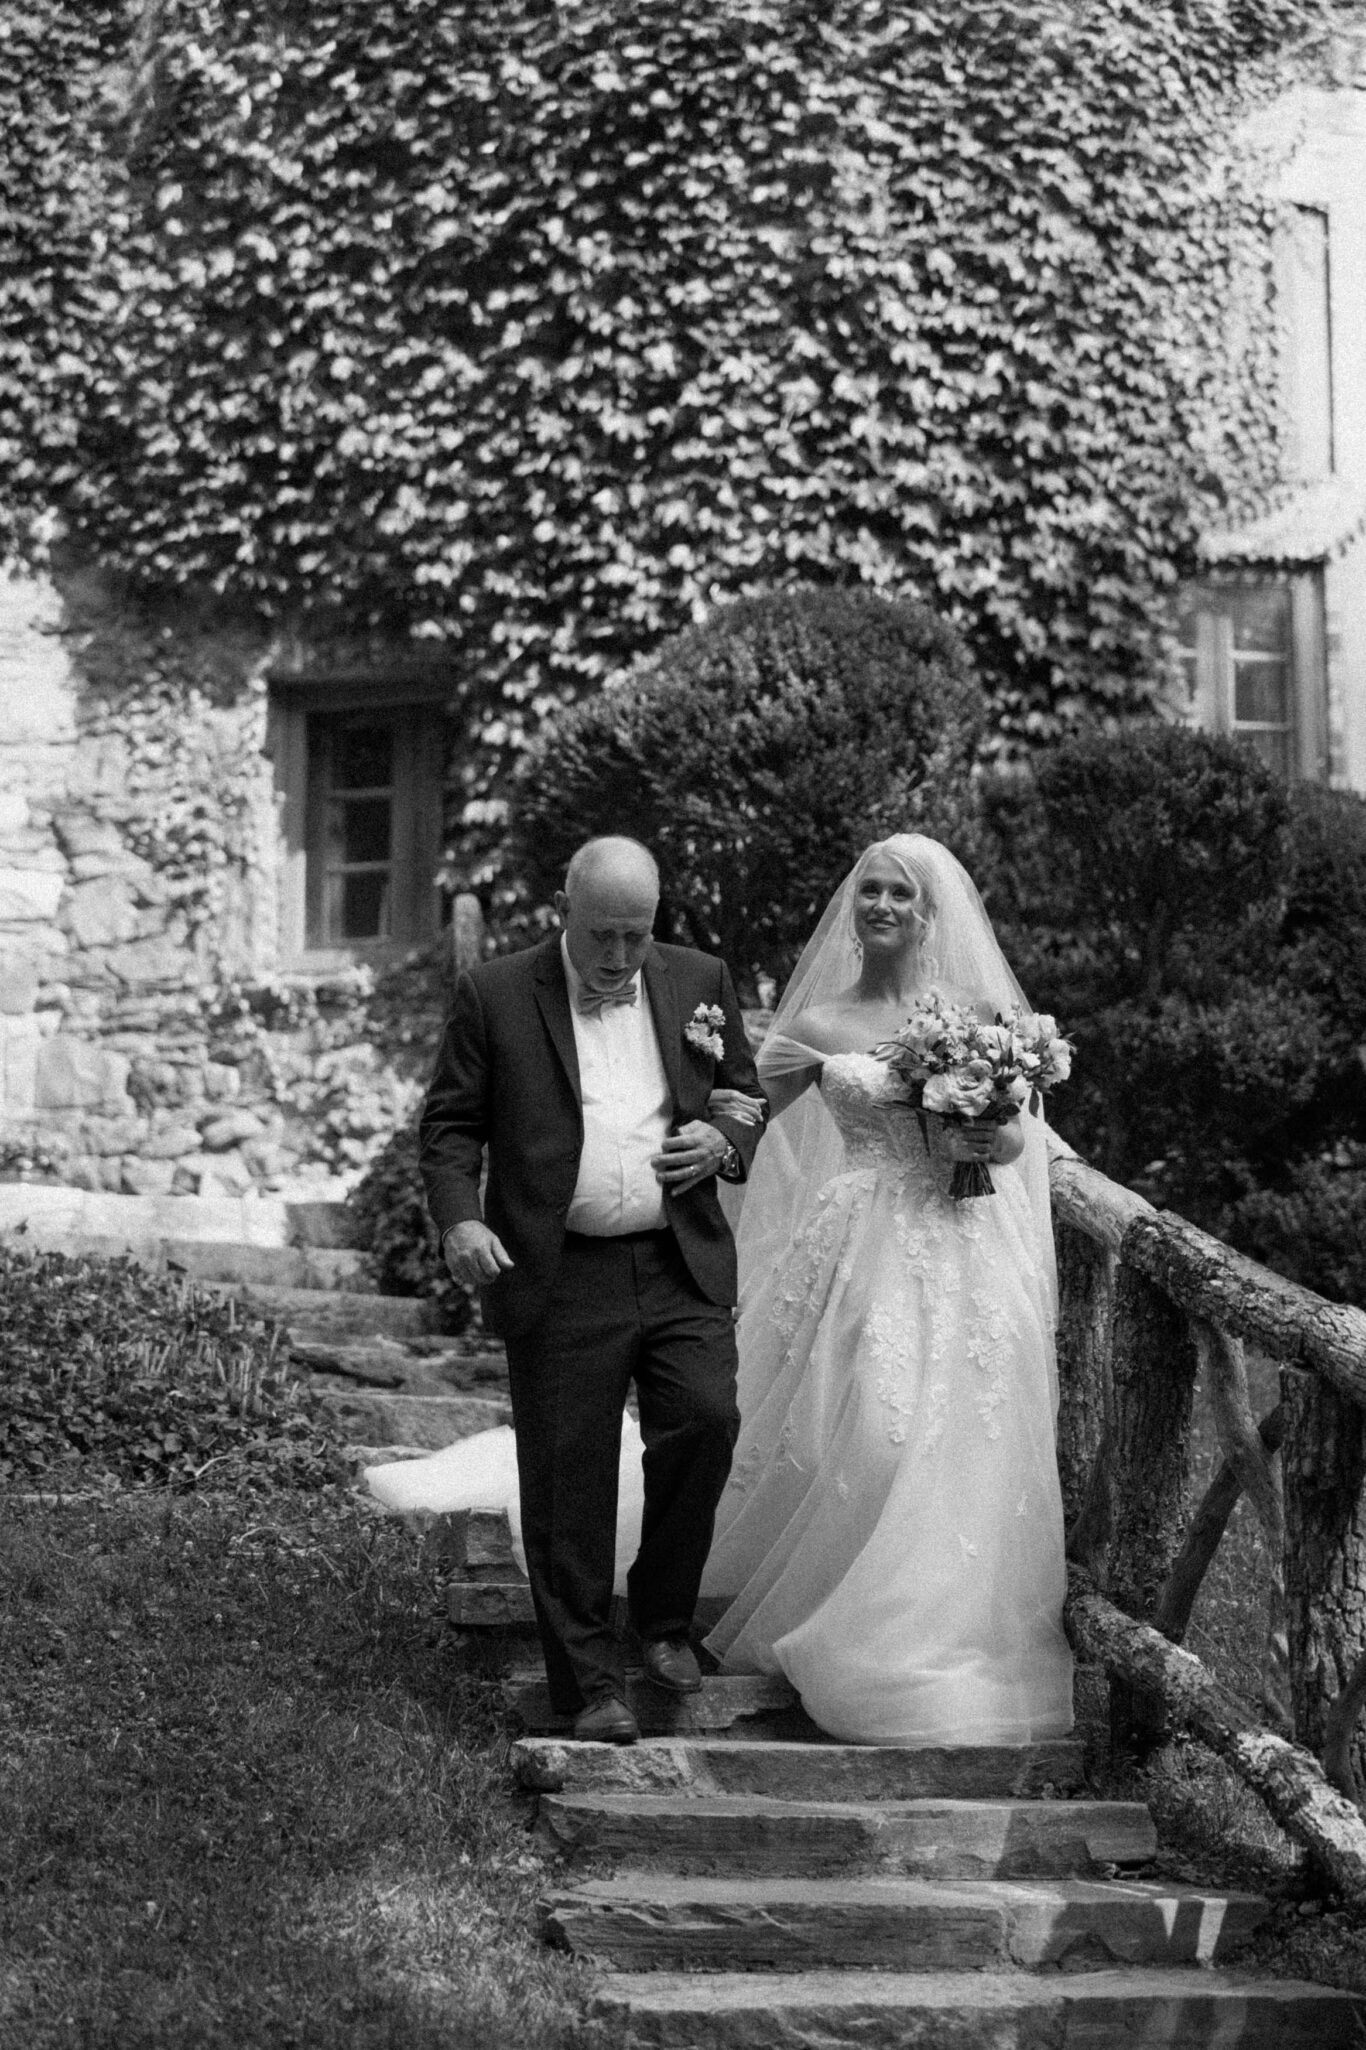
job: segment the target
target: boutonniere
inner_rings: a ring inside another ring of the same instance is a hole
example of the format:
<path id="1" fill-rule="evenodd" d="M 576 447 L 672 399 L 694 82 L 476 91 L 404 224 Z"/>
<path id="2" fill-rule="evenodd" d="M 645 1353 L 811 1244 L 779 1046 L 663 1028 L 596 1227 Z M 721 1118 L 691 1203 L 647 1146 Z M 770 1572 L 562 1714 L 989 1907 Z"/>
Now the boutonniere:
<path id="1" fill-rule="evenodd" d="M 716 1060 L 722 1059 L 724 1050 L 722 1035 L 726 1016 L 720 1006 L 699 1004 L 684 1029 L 685 1040 L 700 1052 Z"/>

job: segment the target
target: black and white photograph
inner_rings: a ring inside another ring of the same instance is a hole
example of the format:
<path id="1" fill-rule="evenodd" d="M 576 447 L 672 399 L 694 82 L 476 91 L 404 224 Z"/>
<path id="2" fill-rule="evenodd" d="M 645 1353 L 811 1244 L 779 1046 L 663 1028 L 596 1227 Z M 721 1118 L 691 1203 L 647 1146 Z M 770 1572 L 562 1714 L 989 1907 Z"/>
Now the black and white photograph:
<path id="1" fill-rule="evenodd" d="M 1366 2041 L 1366 0 L 0 0 L 0 2050 L 1359 2050 Z"/>

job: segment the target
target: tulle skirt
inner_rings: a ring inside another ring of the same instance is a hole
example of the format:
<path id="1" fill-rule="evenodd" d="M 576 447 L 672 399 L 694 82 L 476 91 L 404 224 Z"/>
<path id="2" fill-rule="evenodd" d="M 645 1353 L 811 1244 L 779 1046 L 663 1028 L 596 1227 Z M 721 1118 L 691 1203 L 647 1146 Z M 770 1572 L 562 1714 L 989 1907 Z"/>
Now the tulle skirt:
<path id="1" fill-rule="evenodd" d="M 1002 1170 L 998 1195 L 957 1204 L 893 1166 L 852 1170 L 833 1177 L 789 1253 L 747 1299 L 740 1329 L 742 1431 L 702 1591 L 732 1600 L 707 1642 L 727 1671 L 785 1673 L 818 1726 L 845 1740 L 913 1745 L 1021 1745 L 1071 1729 L 1071 1658 L 1060 1620 L 1065 1589 L 1062 1512 L 1054 1433 L 1056 1390 L 1050 1297 L 1032 1241 L 1028 1206 Z"/>
<path id="2" fill-rule="evenodd" d="M 516 1561 L 525 1572 L 514 1433 L 510 1426 L 502 1426 L 476 1434 L 426 1456 L 378 1464 L 363 1470 L 362 1478 L 371 1495 L 394 1513 L 408 1515 L 420 1510 L 438 1513 L 466 1509 L 507 1511 Z M 638 1550 L 643 1502 L 642 1445 L 638 1426 L 629 1412 L 624 1415 L 619 1481 L 616 1560 L 616 1590 L 625 1592 L 625 1576 Z"/>

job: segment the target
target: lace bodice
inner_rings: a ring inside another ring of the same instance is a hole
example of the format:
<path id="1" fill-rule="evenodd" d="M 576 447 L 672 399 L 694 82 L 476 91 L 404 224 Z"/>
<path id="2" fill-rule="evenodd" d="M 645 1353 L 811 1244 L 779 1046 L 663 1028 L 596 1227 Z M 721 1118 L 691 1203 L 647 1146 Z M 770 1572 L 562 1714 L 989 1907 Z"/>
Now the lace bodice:
<path id="1" fill-rule="evenodd" d="M 892 1165 L 904 1170 L 907 1166 L 929 1166 L 919 1119 L 904 1099 L 904 1088 L 887 1062 L 863 1051 L 828 1056 L 823 1065 L 820 1083 L 821 1096 L 839 1128 L 846 1146 L 846 1163 L 849 1168 Z"/>

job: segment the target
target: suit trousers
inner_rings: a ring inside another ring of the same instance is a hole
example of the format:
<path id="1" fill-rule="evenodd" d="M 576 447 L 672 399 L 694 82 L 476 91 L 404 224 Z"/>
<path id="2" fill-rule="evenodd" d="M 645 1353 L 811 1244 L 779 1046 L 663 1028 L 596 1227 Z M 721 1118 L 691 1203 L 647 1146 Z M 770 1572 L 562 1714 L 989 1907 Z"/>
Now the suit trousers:
<path id="1" fill-rule="evenodd" d="M 701 1296 L 668 1229 L 602 1238 L 569 1233 L 545 1311 L 532 1330 L 506 1339 L 517 1448 L 523 1541 L 553 1708 L 569 1715 L 606 1691 L 622 1691 L 623 1649 L 610 1628 L 622 1417 L 629 1386 L 635 1382 L 644 1450 L 644 1508 L 640 1549 L 628 1577 L 629 1620 L 643 1639 L 688 1633 L 738 1430 L 736 1338 L 732 1311 Z"/>

